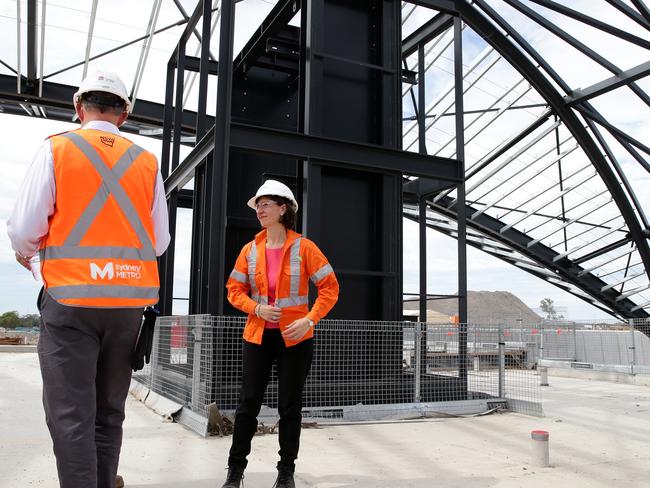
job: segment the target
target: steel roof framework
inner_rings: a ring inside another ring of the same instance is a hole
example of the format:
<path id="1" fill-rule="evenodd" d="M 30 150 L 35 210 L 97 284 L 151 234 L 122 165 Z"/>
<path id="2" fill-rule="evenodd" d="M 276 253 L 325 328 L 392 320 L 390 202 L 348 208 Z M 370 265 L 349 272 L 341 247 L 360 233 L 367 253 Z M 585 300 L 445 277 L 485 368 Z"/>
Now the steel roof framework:
<path id="1" fill-rule="evenodd" d="M 434 213 L 456 221 L 460 212 L 467 212 L 467 227 L 491 243 L 491 254 L 520 267 L 621 318 L 648 317 L 650 309 L 648 287 L 650 271 L 649 229 L 647 217 L 622 165 L 638 164 L 646 172 L 650 171 L 648 144 L 598 110 L 599 102 L 615 90 L 629 90 L 646 110 L 650 104 L 647 88 L 650 60 L 623 69 L 564 27 L 566 18 L 629 44 L 647 54 L 650 17 L 642 1 L 608 0 L 619 26 L 627 22 L 637 28 L 623 28 L 550 0 L 462 1 L 421 0 L 402 3 L 403 30 L 413 32 L 402 40 L 405 71 L 417 71 L 420 83 L 404 83 L 404 107 L 414 115 L 405 117 L 404 147 L 444 158 L 456 157 L 459 133 L 463 132 L 467 186 L 465 205 L 458 206 L 458 194 L 438 183 L 410 178 L 405 183 L 406 193 L 427 198 L 426 224 L 453 236 L 448 224 L 438 225 Z M 16 2 L 16 63 L 1 58 L 0 62 L 8 73 L 0 76 L 0 105 L 4 112 L 70 121 L 72 113 L 69 103 L 74 84 L 50 82 L 120 52 L 141 47 L 134 73 L 131 93 L 137 98 L 144 74 L 152 64 L 149 56 L 154 40 L 162 34 L 184 39 L 186 47 L 194 37 L 200 57 L 184 56 L 184 69 L 200 72 L 199 93 L 207 93 L 208 74 L 216 75 L 219 65 L 213 54 L 214 40 L 206 45 L 196 27 L 186 28 L 194 19 L 203 18 L 202 32 L 213 31 L 222 8 L 217 1 L 208 6 L 175 0 L 176 19 L 157 29 L 161 2 L 153 0 L 145 33 L 93 55 L 98 2 L 94 1 L 88 16 L 84 60 L 45 73 L 47 16 L 55 7 L 45 1 L 27 0 L 26 16 L 20 1 Z M 573 88 L 525 34 L 512 23 L 513 19 L 542 29 L 611 74 L 583 88 Z M 215 120 L 206 113 L 207 99 L 187 99 L 193 82 L 187 78 L 174 80 L 170 90 L 187 85 L 184 98 L 176 100 L 172 139 L 199 140 Z M 462 19 L 465 36 L 479 36 L 484 46 L 477 56 L 465 48 L 462 81 L 454 83 L 449 60 L 454 58 L 454 18 Z M 152 133 L 164 126 L 164 106 L 139 99 L 127 131 Z M 453 113 L 459 84 L 465 101 L 463 130 L 458 130 L 448 123 Z M 165 68 L 167 73 L 184 71 L 173 61 Z M 477 104 L 478 95 L 490 94 L 491 103 Z M 430 86 L 441 80 L 448 85 L 434 93 Z M 178 152 L 171 155 L 172 170 L 181 162 Z M 413 210 L 406 207 L 405 216 L 413 219 Z M 210 13 L 216 12 L 215 21 L 206 23 Z M 41 11 L 39 46 L 38 6 Z M 469 235 L 469 245 L 479 242 Z M 509 248 L 512 254 L 495 250 Z M 505 82 L 503 72 L 511 70 Z"/>

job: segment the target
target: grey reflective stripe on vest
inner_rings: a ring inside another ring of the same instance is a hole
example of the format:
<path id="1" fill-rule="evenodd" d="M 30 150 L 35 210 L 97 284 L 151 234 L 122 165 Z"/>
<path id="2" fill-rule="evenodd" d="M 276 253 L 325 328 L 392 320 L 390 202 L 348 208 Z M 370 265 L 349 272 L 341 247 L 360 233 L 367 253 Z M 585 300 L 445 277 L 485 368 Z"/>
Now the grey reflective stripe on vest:
<path id="1" fill-rule="evenodd" d="M 308 296 L 291 296 L 293 297 L 278 299 L 276 301 L 276 307 L 282 308 L 294 306 L 307 305 L 308 303 Z"/>
<path id="2" fill-rule="evenodd" d="M 47 291 L 55 300 L 64 299 L 87 298 L 123 298 L 146 299 L 158 299 L 158 287 L 140 287 L 121 285 L 71 285 L 69 286 L 48 287 Z"/>
<path id="3" fill-rule="evenodd" d="M 259 294 L 255 280 L 256 269 L 257 263 L 257 248 L 255 242 L 253 242 L 249 253 L 247 257 L 248 265 L 248 272 L 249 280 L 251 288 L 251 296 L 258 296 Z M 259 300 L 257 300 L 259 304 Z"/>
<path id="4" fill-rule="evenodd" d="M 145 261 L 154 261 L 156 257 L 155 250 L 134 206 L 119 180 L 131 166 L 135 160 L 144 150 L 136 145 L 131 145 L 125 153 L 111 169 L 108 168 L 93 146 L 76 133 L 72 132 L 60 136 L 67 139 L 84 154 L 102 178 L 102 182 L 97 192 L 76 223 L 62 246 L 46 248 L 44 254 L 45 259 L 80 258 L 96 258 L 135 259 Z M 108 199 L 109 195 L 113 195 L 116 202 L 135 232 L 141 244 L 141 248 L 114 247 L 84 247 L 79 244 Z"/>
<path id="5" fill-rule="evenodd" d="M 315 284 L 325 277 L 331 273 L 333 273 L 333 270 L 330 264 L 326 264 L 317 271 L 310 277 L 311 281 Z"/>
<path id="6" fill-rule="evenodd" d="M 129 248 L 114 246 L 82 246 L 78 247 L 68 246 L 49 246 L 42 251 L 41 260 L 50 259 L 117 259 L 130 260 L 153 261 L 151 254 L 140 248 Z"/>
<path id="7" fill-rule="evenodd" d="M 301 264 L 300 255 L 300 248 L 301 238 L 297 238 L 294 242 L 291 247 L 290 254 L 290 298 L 297 297 L 299 293 L 300 277 Z"/>
<path id="8" fill-rule="evenodd" d="M 233 269 L 230 275 L 230 278 L 236 279 L 235 280 L 245 284 L 248 283 L 248 276 L 245 274 Z"/>
<path id="9" fill-rule="evenodd" d="M 254 301 L 263 305 L 268 305 L 268 296 L 260 296 L 256 294 L 252 294 L 251 297 Z"/>

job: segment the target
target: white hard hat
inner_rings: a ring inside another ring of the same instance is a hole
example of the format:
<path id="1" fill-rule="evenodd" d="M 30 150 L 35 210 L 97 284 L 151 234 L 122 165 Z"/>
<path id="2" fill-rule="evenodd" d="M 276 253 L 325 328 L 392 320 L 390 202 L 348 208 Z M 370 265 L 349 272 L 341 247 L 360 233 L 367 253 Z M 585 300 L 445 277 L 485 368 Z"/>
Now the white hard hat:
<path id="1" fill-rule="evenodd" d="M 131 103 L 129 99 L 127 90 L 123 82 L 116 74 L 111 72 L 98 70 L 87 75 L 81 83 L 78 90 L 73 96 L 73 103 L 76 105 L 80 100 L 81 95 L 90 92 L 105 92 L 110 93 L 119 97 L 125 102 L 127 112 L 131 112 Z"/>
<path id="2" fill-rule="evenodd" d="M 279 196 L 290 200 L 295 211 L 298 211 L 298 204 L 292 192 L 288 186 L 276 180 L 266 180 L 259 188 L 254 196 L 248 200 L 247 205 L 254 210 L 256 209 L 256 200 L 263 196 Z"/>

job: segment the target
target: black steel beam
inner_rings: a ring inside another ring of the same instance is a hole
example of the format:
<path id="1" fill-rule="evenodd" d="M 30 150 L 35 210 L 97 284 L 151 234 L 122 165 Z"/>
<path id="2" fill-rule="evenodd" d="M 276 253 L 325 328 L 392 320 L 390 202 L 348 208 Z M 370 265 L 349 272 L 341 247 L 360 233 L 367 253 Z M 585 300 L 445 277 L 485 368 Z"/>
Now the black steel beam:
<path id="1" fill-rule="evenodd" d="M 462 178 L 458 161 L 435 156 L 427 156 L 375 146 L 344 141 L 236 123 L 232 123 L 230 133 L 230 147 L 234 149 L 287 156 L 300 160 L 321 161 L 329 164 L 385 171 L 398 171 L 410 175 L 453 182 L 458 182 Z M 179 189 L 191 179 L 194 170 L 216 145 L 209 131 L 165 182 L 166 193 L 174 189 Z"/>
<path id="2" fill-rule="evenodd" d="M 650 22 L 650 11 L 646 5 L 644 4 L 642 0 L 631 0 L 632 4 L 636 7 L 639 12 L 647 22 Z"/>
<path id="3" fill-rule="evenodd" d="M 417 51 L 419 45 L 424 45 L 437 37 L 452 27 L 453 21 L 452 15 L 440 13 L 424 24 L 403 40 L 402 45 L 402 57 L 406 57 L 409 56 Z"/>
<path id="4" fill-rule="evenodd" d="M 24 93 L 16 94 L 16 76 L 0 74 L 0 107 L 4 103 L 24 103 L 41 105 L 50 111 L 54 110 L 62 116 L 57 116 L 53 113 L 48 112 L 48 118 L 70 122 L 74 113 L 72 102 L 72 97 L 78 87 L 50 82 L 44 82 L 43 95 L 39 97 L 37 93 L 31 94 Z M 137 132 L 132 124 L 143 126 L 137 128 L 149 128 L 162 126 L 164 105 L 144 100 L 138 100 L 126 124 L 121 129 L 127 132 Z M 184 110 L 182 120 L 183 130 L 187 133 L 193 133 L 196 115 L 194 112 Z M 210 117 L 208 123 L 213 124 L 213 118 Z"/>
<path id="5" fill-rule="evenodd" d="M 583 89 L 576 90 L 570 95 L 565 98 L 567 104 L 571 106 L 613 90 L 634 81 L 642 78 L 650 74 L 650 60 L 635 67 Z"/>
<path id="6" fill-rule="evenodd" d="M 201 57 L 187 56 L 186 54 L 185 59 L 185 70 L 188 71 L 200 73 L 201 71 Z M 218 62 L 216 61 L 206 60 L 206 72 L 210 75 L 218 75 Z"/>
<path id="7" fill-rule="evenodd" d="M 577 105 L 575 108 L 581 112 L 586 117 L 591 119 L 609 131 L 617 140 L 626 142 L 636 147 L 646 153 L 650 155 L 650 148 L 625 132 L 619 129 L 607 121 L 598 113 L 591 109 L 591 107 L 581 105 Z"/>
<path id="8" fill-rule="evenodd" d="M 611 5 L 623 13 L 643 27 L 650 30 L 650 22 L 645 19 L 636 11 L 630 7 L 625 3 L 621 0 L 605 0 Z"/>
<path id="9" fill-rule="evenodd" d="M 463 177 L 457 160 L 433 156 L 427 156 L 366 144 L 355 143 L 327 138 L 239 124 L 232 124 L 231 139 L 231 146 L 237 149 L 289 156 L 296 159 L 328 162 L 330 164 L 392 172 L 397 171 L 410 175 L 453 181 L 458 181 Z"/>
<path id="10" fill-rule="evenodd" d="M 614 27 L 610 24 L 601 21 L 565 6 L 557 3 L 551 0 L 530 0 L 531 2 L 536 3 L 551 10 L 556 11 L 566 16 L 574 19 L 617 37 L 638 45 L 646 49 L 650 49 L 650 42 L 646 39 L 641 38 L 621 29 Z"/>
<path id="11" fill-rule="evenodd" d="M 577 265 L 587 262 L 595 258 L 604 254 L 615 250 L 626 244 L 630 243 L 631 240 L 629 236 L 626 237 L 610 244 L 592 252 L 578 258 L 573 259 L 572 262 Z"/>
<path id="12" fill-rule="evenodd" d="M 404 0 L 408 3 L 425 7 L 429 8 L 454 15 L 457 15 L 457 9 L 454 0 Z"/>

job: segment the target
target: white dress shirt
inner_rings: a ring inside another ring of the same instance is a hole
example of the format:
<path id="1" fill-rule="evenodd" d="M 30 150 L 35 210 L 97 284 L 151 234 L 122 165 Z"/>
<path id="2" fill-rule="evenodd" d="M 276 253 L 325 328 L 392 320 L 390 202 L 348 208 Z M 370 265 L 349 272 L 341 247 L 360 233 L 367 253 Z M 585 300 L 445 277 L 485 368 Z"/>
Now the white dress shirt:
<path id="1" fill-rule="evenodd" d="M 49 228 L 49 217 L 53 214 L 56 196 L 56 187 L 54 173 L 54 162 L 49 139 L 39 149 L 25 177 L 11 215 L 7 223 L 7 231 L 14 251 L 25 257 L 31 257 L 39 251 L 41 240 L 47 235 Z M 160 170 L 158 169 L 156 179 L 151 214 L 155 239 L 155 247 L 156 255 L 160 256 L 166 249 L 170 242 L 167 204 Z M 80 130 L 89 129 L 99 130 L 112 133 L 116 135 L 121 135 L 119 129 L 110 122 L 102 121 L 90 121 Z"/>

